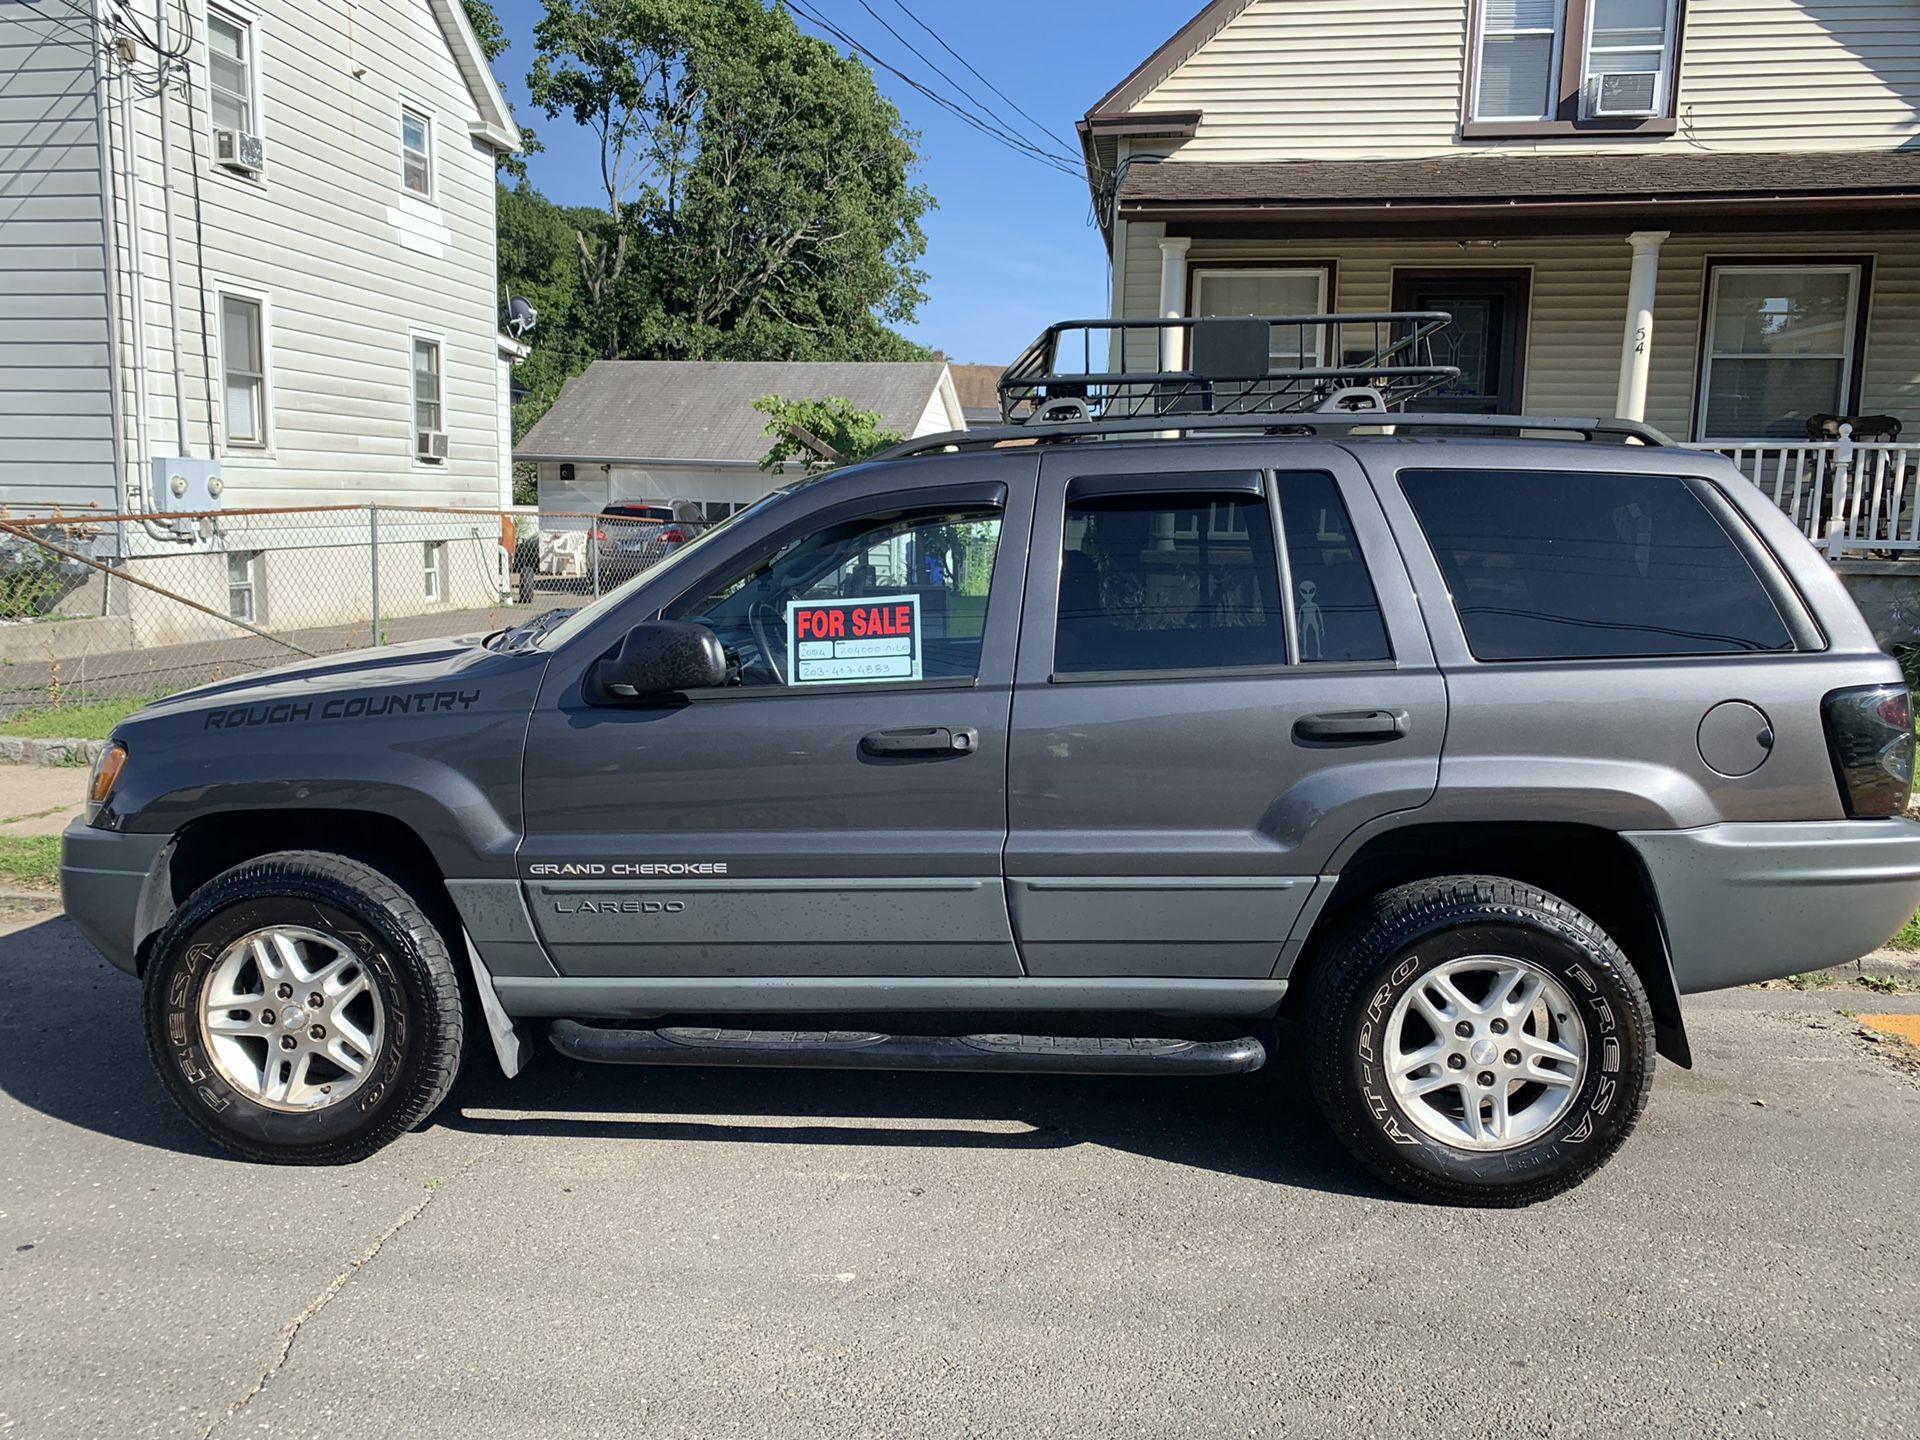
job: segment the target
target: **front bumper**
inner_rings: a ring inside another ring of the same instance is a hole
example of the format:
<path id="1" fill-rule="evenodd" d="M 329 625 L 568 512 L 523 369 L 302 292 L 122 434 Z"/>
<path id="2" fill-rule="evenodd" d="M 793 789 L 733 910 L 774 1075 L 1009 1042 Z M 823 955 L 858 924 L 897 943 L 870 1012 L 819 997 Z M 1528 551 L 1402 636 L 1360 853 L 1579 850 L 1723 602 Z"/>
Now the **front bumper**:
<path id="1" fill-rule="evenodd" d="M 1679 991 L 1688 993 L 1729 987 L 1850 962 L 1885 943 L 1920 906 L 1920 823 L 1904 819 L 1862 820 L 1719 825 L 1679 831 L 1631 832 L 1624 835 L 1646 867 L 1659 902 Z"/>
<path id="2" fill-rule="evenodd" d="M 167 906 L 157 903 L 167 895 L 159 861 L 170 839 L 167 835 L 129 834 L 93 828 L 77 819 L 63 833 L 60 887 L 65 914 L 114 966 L 135 975 L 139 946 L 164 919 Z"/>

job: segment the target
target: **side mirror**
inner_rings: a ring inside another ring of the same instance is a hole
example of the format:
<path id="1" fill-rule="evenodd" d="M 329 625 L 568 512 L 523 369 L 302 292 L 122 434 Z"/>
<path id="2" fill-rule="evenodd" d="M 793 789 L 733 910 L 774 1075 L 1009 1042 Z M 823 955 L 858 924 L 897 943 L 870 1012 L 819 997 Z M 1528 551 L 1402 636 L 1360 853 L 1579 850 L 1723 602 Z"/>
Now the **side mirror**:
<path id="1" fill-rule="evenodd" d="M 687 690 L 715 687 L 725 683 L 727 672 L 724 650 L 716 633 L 707 626 L 690 622 L 655 620 L 638 624 L 627 634 L 617 654 L 594 663 L 584 681 L 585 698 L 592 704 L 613 705 L 659 698 Z"/>

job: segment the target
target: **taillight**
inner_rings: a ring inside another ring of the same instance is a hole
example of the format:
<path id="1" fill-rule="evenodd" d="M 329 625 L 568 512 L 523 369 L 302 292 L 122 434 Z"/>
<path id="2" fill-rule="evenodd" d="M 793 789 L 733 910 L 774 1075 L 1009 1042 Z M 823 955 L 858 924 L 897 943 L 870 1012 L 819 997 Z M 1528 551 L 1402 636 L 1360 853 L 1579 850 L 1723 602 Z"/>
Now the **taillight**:
<path id="1" fill-rule="evenodd" d="M 1822 708 L 1827 737 L 1843 803 L 1849 816 L 1860 817 L 1904 814 L 1911 794 L 1915 754 L 1912 701 L 1903 686 L 1874 686 L 1839 690 L 1826 695 Z"/>
<path id="2" fill-rule="evenodd" d="M 661 541 L 666 544 L 675 544 L 684 543 L 686 539 L 685 532 L 679 529 L 669 529 L 662 532 L 660 536 Z"/>

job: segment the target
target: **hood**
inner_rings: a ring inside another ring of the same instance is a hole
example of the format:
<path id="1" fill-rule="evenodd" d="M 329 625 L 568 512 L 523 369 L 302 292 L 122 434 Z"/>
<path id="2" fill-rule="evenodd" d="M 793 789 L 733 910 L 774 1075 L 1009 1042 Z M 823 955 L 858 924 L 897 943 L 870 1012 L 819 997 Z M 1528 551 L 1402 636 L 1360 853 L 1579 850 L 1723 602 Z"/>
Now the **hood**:
<path id="1" fill-rule="evenodd" d="M 478 635 L 447 639 L 425 640 L 307 659 L 184 691 L 143 709 L 129 723 L 224 707 L 238 707 L 376 692 L 443 689 L 465 678 L 478 678 L 509 657 L 483 648 Z"/>

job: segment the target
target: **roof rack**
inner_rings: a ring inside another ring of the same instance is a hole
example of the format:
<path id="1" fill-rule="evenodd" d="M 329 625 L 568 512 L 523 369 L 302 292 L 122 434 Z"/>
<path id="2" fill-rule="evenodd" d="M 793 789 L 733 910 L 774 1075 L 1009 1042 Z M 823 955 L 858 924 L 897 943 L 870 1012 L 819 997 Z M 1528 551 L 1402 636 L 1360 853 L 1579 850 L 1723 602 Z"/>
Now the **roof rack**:
<path id="1" fill-rule="evenodd" d="M 1314 410 L 1344 397 L 1368 408 L 1392 408 L 1460 378 L 1459 367 L 1434 363 L 1433 338 L 1453 320 L 1445 311 L 1408 311 L 1352 314 L 1063 321 L 1050 326 L 1003 372 L 998 386 L 1003 418 L 1010 424 L 1202 414 L 1272 415 Z"/>
<path id="2" fill-rule="evenodd" d="M 1258 418 L 1242 413 L 1029 422 L 1025 424 L 931 434 L 909 440 L 869 458 L 876 460 L 894 460 L 940 452 L 1122 439 L 1178 438 L 1211 432 L 1249 438 L 1328 435 L 1370 430 L 1397 436 L 1419 431 L 1572 434 L 1591 441 L 1670 448 L 1674 443 L 1666 434 L 1641 422 L 1609 417 L 1564 417 L 1345 409 L 1305 412 Z"/>

